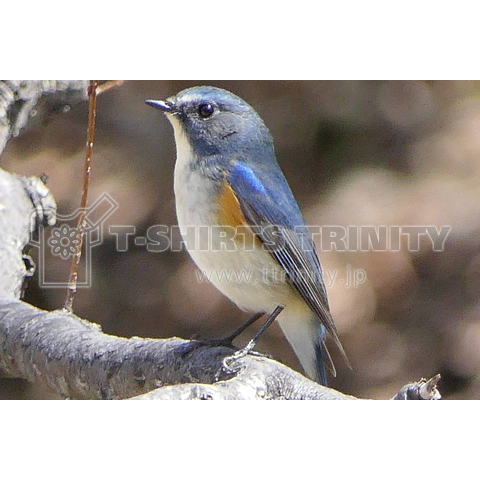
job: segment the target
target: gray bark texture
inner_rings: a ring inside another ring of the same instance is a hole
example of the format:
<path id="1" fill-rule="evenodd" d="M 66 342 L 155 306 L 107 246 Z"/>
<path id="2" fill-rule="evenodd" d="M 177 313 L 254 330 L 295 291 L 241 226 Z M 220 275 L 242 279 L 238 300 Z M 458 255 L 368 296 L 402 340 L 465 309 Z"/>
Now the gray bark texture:
<path id="1" fill-rule="evenodd" d="M 270 358 L 250 355 L 224 367 L 224 359 L 234 353 L 233 349 L 174 338 L 167 339 L 121 338 L 104 334 L 99 326 L 62 310 L 50 312 L 41 310 L 19 300 L 26 280 L 31 274 L 31 265 L 24 251 L 39 222 L 49 226 L 55 224 L 55 200 L 40 179 L 20 177 L 0 169 L 0 376 L 20 378 L 46 386 L 64 398 L 83 399 L 301 399 L 356 399 L 320 385 Z M 27 128 L 33 111 L 43 116 L 86 99 L 87 81 L 10 81 L 0 83 L 0 155 L 8 140 Z M 436 399 L 441 397 L 436 388 L 438 376 L 428 381 L 423 380 L 407 385 L 400 390 L 394 399 Z"/>

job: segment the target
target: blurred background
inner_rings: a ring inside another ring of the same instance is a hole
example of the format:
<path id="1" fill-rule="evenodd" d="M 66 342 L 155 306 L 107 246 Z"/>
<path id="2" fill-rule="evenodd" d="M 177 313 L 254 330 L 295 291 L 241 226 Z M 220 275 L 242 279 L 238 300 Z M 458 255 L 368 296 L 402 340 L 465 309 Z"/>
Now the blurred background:
<path id="1" fill-rule="evenodd" d="M 444 398 L 480 399 L 480 137 L 480 82 L 366 81 L 130 81 L 98 98 L 96 141 L 94 149 L 90 204 L 107 192 L 120 206 L 103 225 L 135 225 L 137 236 L 144 236 L 152 224 L 176 225 L 173 186 L 175 147 L 171 126 L 161 114 L 143 103 L 146 98 L 163 99 L 185 88 L 206 83 L 227 89 L 244 98 L 259 112 L 274 137 L 278 159 L 309 225 L 419 225 L 452 226 L 443 252 L 434 252 L 431 241 L 423 235 L 418 252 L 408 252 L 406 238 L 398 252 L 319 252 L 324 270 L 338 273 L 328 291 L 331 308 L 342 341 L 354 370 L 345 367 L 332 344 L 331 350 L 338 369 L 338 378 L 330 378 L 330 387 L 364 398 L 389 399 L 406 383 L 441 372 L 440 390 Z M 171 337 L 191 338 L 194 334 L 215 338 L 228 334 L 248 318 L 208 283 L 198 283 L 195 266 L 186 252 L 151 253 L 131 237 L 126 252 L 117 252 L 115 237 L 106 233 L 102 243 L 92 250 L 92 287 L 78 291 L 74 306 L 75 314 L 100 324 L 106 333 L 124 336 Z M 61 214 L 72 214 L 80 204 L 87 120 L 87 103 L 55 116 L 9 143 L 2 156 L 2 168 L 25 176 L 47 174 Z M 272 327 L 257 348 L 298 369 L 299 364 L 276 324 Z M 65 290 L 38 288 L 38 274 L 31 281 L 25 299 L 40 308 L 53 309 L 63 306 Z M 55 398 L 50 394 L 24 382 L 0 379 L 0 398 Z M 46 277 L 67 282 L 70 262 L 50 254 L 45 260 Z M 356 287 L 347 284 L 347 273 L 360 269 L 366 271 L 366 280 Z M 237 339 L 237 346 L 243 346 L 256 330 L 256 326 Z"/>

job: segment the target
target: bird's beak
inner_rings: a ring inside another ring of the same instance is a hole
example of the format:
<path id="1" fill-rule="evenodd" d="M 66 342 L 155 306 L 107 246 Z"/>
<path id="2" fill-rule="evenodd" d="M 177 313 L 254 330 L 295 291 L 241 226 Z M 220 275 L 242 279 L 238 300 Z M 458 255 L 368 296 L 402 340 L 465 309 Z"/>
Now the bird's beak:
<path id="1" fill-rule="evenodd" d="M 159 109 L 165 113 L 175 113 L 176 111 L 176 107 L 174 103 L 168 101 L 154 100 L 146 100 L 145 103 L 151 106 Z"/>

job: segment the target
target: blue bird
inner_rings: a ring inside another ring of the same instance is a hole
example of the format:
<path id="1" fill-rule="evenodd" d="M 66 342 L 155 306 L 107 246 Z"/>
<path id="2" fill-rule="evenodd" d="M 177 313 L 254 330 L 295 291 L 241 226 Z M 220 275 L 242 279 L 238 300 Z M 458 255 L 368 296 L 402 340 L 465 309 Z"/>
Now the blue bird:
<path id="1" fill-rule="evenodd" d="M 177 152 L 174 180 L 174 185 L 178 222 L 183 235 L 188 227 L 195 227 L 197 232 L 208 233 L 208 238 L 197 238 L 194 244 L 185 237 L 186 246 L 191 256 L 205 276 L 225 295 L 243 310 L 269 314 L 272 321 L 276 318 L 285 336 L 292 347 L 308 377 L 326 386 L 327 381 L 325 367 L 335 376 L 336 371 L 325 343 L 327 331 L 334 340 L 348 366 L 349 362 L 340 341 L 331 315 L 321 267 L 314 243 L 296 201 L 276 159 L 272 137 L 267 127 L 253 108 L 238 96 L 219 88 L 203 86 L 186 89 L 165 101 L 147 100 L 148 104 L 162 110 L 173 125 Z"/>

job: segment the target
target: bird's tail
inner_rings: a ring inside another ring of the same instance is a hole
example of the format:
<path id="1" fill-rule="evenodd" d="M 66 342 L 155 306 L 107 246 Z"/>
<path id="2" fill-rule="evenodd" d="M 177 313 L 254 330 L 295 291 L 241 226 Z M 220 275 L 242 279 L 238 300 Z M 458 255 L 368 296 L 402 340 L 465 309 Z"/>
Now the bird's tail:
<path id="1" fill-rule="evenodd" d="M 299 316 L 291 317 L 286 312 L 278 317 L 278 321 L 286 338 L 292 347 L 304 370 L 307 377 L 323 385 L 327 386 L 327 381 L 326 370 L 328 369 L 333 376 L 336 376 L 336 372 L 333 362 L 325 344 L 326 336 L 326 330 L 316 317 L 309 312 L 308 316 Z"/>

